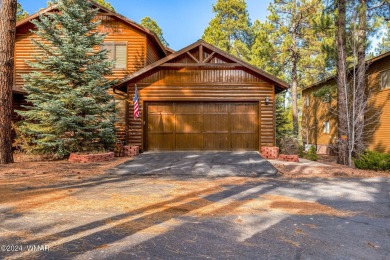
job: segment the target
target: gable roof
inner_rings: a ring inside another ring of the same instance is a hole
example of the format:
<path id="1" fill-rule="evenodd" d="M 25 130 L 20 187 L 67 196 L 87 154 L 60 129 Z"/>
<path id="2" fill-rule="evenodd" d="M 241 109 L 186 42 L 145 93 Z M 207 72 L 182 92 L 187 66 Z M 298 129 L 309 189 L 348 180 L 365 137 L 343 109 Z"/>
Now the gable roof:
<path id="1" fill-rule="evenodd" d="M 154 41 L 165 55 L 171 53 L 167 51 L 167 47 L 165 47 L 155 33 L 148 29 L 138 24 L 130 19 L 111 10 L 94 2 L 91 2 L 94 7 L 98 8 L 103 11 L 104 11 L 104 13 L 117 18 L 118 19 L 131 26 L 134 27 L 143 32 Z M 17 28 L 37 18 L 39 18 L 39 16 L 49 12 L 57 9 L 58 4 L 54 4 L 50 6 L 37 12 L 18 22 L 17 21 L 16 28 Z"/>
<path id="2" fill-rule="evenodd" d="M 166 63 L 200 46 L 204 47 L 208 49 L 214 53 L 219 55 L 234 63 L 211 64 L 209 63 L 196 63 L 192 65 L 202 66 L 209 65 L 222 65 L 221 67 L 229 65 L 233 65 L 239 66 L 245 68 L 258 76 L 264 77 L 266 78 L 275 84 L 277 93 L 283 91 L 289 87 L 288 83 L 248 63 L 218 48 L 212 45 L 207 43 L 203 40 L 198 40 L 198 41 L 153 63 L 124 78 L 121 82 L 114 86 L 114 89 L 118 89 L 123 87 L 127 83 L 131 82 L 140 77 L 146 73 Z M 182 66 L 188 66 L 192 64 L 190 63 L 187 64 Z"/>
<path id="3" fill-rule="evenodd" d="M 390 51 L 386 52 L 370 59 L 366 60 L 366 65 L 368 65 L 385 58 L 389 56 L 390 56 Z M 331 80 L 336 78 L 337 75 L 332 75 L 309 86 L 302 90 L 304 91 L 311 88 L 318 86 L 327 82 Z M 352 68 L 351 67 L 348 71 L 352 70 Z"/>

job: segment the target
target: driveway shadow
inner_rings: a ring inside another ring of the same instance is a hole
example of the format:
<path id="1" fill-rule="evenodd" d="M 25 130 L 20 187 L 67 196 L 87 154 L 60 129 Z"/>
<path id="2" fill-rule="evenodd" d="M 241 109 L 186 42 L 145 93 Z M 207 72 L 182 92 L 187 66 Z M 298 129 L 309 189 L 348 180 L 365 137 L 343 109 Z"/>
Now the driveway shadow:
<path id="1" fill-rule="evenodd" d="M 121 165 L 111 172 L 126 175 L 139 175 L 143 176 L 152 175 L 171 175 L 201 177 L 225 177 L 229 176 L 252 177 L 278 177 L 278 171 L 273 165 L 263 158 L 256 152 L 165 152 L 161 153 L 153 152 L 147 152 L 137 157 L 133 160 Z"/>

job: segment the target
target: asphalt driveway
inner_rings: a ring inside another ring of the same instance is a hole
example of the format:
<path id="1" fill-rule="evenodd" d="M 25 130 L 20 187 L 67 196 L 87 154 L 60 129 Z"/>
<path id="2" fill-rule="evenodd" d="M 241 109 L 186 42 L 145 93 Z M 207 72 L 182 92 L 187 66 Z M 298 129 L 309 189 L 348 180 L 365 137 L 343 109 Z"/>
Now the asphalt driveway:
<path id="1" fill-rule="evenodd" d="M 273 167 L 271 163 L 261 157 L 258 152 L 162 152 L 160 153 L 148 152 L 142 154 L 131 161 L 122 165 L 116 173 L 121 174 L 150 175 L 166 175 L 191 176 L 195 177 L 199 176 L 214 177 L 230 176 L 253 177 L 275 177 L 278 173 L 277 169 Z"/>

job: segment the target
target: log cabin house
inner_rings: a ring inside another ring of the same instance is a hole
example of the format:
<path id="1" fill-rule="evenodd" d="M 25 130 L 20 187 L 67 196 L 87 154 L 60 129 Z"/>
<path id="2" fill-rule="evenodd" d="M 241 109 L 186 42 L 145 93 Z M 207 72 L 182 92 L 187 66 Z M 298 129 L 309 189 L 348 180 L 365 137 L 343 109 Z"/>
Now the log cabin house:
<path id="1" fill-rule="evenodd" d="M 390 153 L 390 51 L 366 61 L 367 69 L 367 93 L 369 93 L 369 110 L 365 116 L 369 121 L 365 129 L 366 135 L 365 142 L 369 150 L 381 152 Z M 338 137 L 337 128 L 337 99 L 320 96 L 314 94 L 326 88 L 337 90 L 336 79 L 334 75 L 303 90 L 302 95 L 302 125 L 303 141 L 309 144 L 317 145 L 318 152 L 326 154 L 331 153 Z"/>
<path id="2" fill-rule="evenodd" d="M 99 30 L 108 34 L 102 46 L 111 50 L 110 59 L 116 61 L 113 76 L 121 82 L 114 87 L 112 93 L 116 101 L 118 114 L 117 137 L 127 144 L 138 145 L 144 150 L 259 150 L 261 146 L 275 146 L 275 95 L 288 87 L 287 83 L 231 55 L 201 40 L 177 52 L 163 46 L 155 34 L 127 18 L 94 3 L 95 7 L 99 8 L 98 18 L 102 21 Z M 35 48 L 30 40 L 37 36 L 29 31 L 35 28 L 30 21 L 47 12 L 55 11 L 55 4 L 17 23 L 15 55 L 14 107 L 18 108 L 25 102 L 22 75 L 32 70 L 25 62 L 33 59 L 31 50 Z M 140 118 L 133 119 L 133 99 L 136 84 L 138 86 L 140 106 Z"/>

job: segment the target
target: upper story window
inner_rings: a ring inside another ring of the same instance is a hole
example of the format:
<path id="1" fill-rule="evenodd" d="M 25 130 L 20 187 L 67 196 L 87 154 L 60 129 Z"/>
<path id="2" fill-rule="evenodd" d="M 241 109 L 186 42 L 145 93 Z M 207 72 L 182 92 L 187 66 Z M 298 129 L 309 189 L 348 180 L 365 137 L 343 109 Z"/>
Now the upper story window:
<path id="1" fill-rule="evenodd" d="M 122 42 L 104 42 L 103 44 L 103 48 L 109 51 L 108 56 L 108 60 L 113 61 L 114 61 L 114 65 L 113 68 L 116 69 L 126 69 L 127 67 L 127 44 Z"/>
<path id="2" fill-rule="evenodd" d="M 310 106 L 310 98 L 311 97 L 307 96 L 305 98 L 305 106 L 308 107 Z"/>
<path id="3" fill-rule="evenodd" d="M 323 133 L 328 134 L 330 133 L 330 122 L 329 121 L 325 121 L 324 124 L 324 128 Z"/>
<path id="4" fill-rule="evenodd" d="M 323 97 L 322 96 L 322 101 L 325 103 L 330 103 L 331 101 L 331 94 L 329 93 L 325 93 Z"/>
<path id="5" fill-rule="evenodd" d="M 380 73 L 380 80 L 379 78 L 380 84 L 380 88 L 382 89 L 386 89 L 390 88 L 390 70 L 385 70 Z"/>

